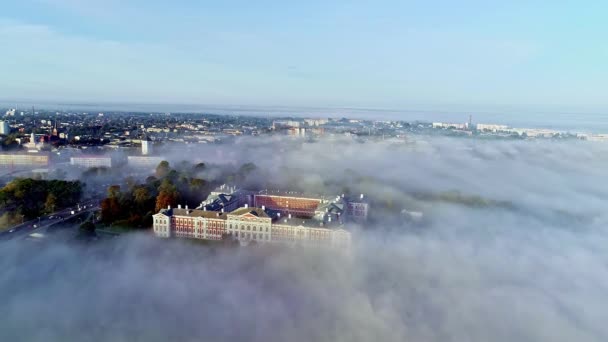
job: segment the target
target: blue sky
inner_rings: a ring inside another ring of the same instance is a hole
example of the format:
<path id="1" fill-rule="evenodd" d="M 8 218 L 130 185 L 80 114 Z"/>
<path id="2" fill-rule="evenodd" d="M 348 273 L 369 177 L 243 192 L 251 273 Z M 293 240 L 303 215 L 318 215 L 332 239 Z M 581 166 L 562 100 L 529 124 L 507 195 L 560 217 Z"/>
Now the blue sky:
<path id="1" fill-rule="evenodd" d="M 0 13 L 0 42 L 4 48 L 0 58 L 0 100 L 15 100 L 121 102 L 299 106 L 339 106 L 400 109 L 415 108 L 513 108 L 582 111 L 608 111 L 608 4 L 604 1 L 386 1 L 214 1 L 24 0 L 8 1 Z"/>

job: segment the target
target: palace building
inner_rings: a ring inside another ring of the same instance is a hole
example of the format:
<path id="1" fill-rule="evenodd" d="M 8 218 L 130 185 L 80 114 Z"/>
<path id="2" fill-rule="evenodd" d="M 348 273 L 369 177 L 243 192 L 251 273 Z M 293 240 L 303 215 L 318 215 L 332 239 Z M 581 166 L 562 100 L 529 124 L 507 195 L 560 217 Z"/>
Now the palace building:
<path id="1" fill-rule="evenodd" d="M 349 221 L 349 203 L 342 195 L 329 199 L 308 196 L 300 196 L 295 193 L 286 193 L 254 192 L 235 189 L 223 186 L 211 193 L 208 199 L 195 209 L 179 206 L 175 208 L 169 207 L 158 212 L 153 217 L 155 235 L 162 238 L 177 237 L 212 240 L 233 239 L 245 244 L 254 241 L 261 243 L 281 243 L 323 246 L 342 249 L 351 247 L 351 234 L 344 225 Z M 367 215 L 367 203 L 362 202 L 362 197 L 355 207 L 363 206 Z M 360 221 L 362 217 L 351 217 L 355 221 Z M 226 195 L 225 190 L 232 193 Z"/>

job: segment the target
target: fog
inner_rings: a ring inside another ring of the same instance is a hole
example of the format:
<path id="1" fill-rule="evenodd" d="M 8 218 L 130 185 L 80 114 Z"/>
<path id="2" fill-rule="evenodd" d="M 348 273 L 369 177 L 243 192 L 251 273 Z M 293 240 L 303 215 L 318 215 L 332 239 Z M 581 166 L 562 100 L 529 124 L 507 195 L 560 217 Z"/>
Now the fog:
<path id="1" fill-rule="evenodd" d="M 608 341 L 608 308 L 602 303 L 608 292 L 608 183 L 604 174 L 608 166 L 608 145 L 577 141 L 513 141 L 420 137 L 402 141 L 357 142 L 341 139 L 310 142 L 280 138 L 242 138 L 233 144 L 193 146 L 187 154 L 179 147 L 168 146 L 161 152 L 177 164 L 181 158 L 213 164 L 254 162 L 258 168 L 239 186 L 254 188 L 274 187 L 320 193 L 363 193 L 371 202 L 370 223 L 352 227 L 354 245 L 350 253 L 291 247 L 263 247 L 212 248 L 180 240 L 161 240 L 143 232 L 88 244 L 17 241 L 4 242 L 0 248 L 1 340 L 72 341 L 423 341 Z M 423 212 L 423 223 L 414 224 L 400 216 L 403 209 Z"/>

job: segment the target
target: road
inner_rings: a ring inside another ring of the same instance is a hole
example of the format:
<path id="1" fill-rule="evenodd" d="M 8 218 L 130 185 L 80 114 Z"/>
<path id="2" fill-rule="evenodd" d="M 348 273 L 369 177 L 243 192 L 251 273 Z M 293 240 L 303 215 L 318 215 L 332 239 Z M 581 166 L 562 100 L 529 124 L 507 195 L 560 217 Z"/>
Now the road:
<path id="1" fill-rule="evenodd" d="M 0 233 L 0 240 L 9 240 L 14 238 L 25 237 L 37 231 L 42 231 L 51 226 L 74 217 L 85 212 L 95 211 L 100 209 L 98 200 L 91 200 L 80 203 L 72 208 L 68 208 L 48 215 L 42 216 L 38 219 L 31 220 L 14 226 Z M 74 210 L 74 214 L 70 213 Z"/>

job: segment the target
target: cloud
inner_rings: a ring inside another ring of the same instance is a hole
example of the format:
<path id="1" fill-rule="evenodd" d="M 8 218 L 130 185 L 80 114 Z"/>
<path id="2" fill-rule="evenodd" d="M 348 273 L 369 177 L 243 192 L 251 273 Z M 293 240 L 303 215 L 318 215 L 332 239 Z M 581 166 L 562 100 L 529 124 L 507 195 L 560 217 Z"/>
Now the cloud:
<path id="1" fill-rule="evenodd" d="M 602 301 L 608 289 L 608 236 L 605 204 L 608 197 L 608 185 L 603 180 L 608 146 L 581 142 L 487 141 L 416 136 L 405 143 L 393 141 L 358 143 L 342 139 L 303 144 L 286 138 L 239 139 L 234 145 L 197 146 L 201 160 L 221 149 L 222 156 L 242 162 L 253 161 L 258 165 L 257 184 L 337 192 L 344 183 L 355 191 L 365 192 L 373 201 L 371 223 L 354 231 L 355 243 L 351 254 L 295 248 L 210 249 L 178 240 L 160 240 L 141 233 L 91 245 L 6 243 L 0 249 L 0 291 L 6 299 L 0 307 L 0 337 L 4 340 L 92 340 L 339 341 L 605 341 L 608 337 L 605 321 L 607 310 Z M 424 211 L 426 222 L 423 226 L 412 226 L 397 215 L 401 208 Z M 444 194 L 458 190 L 462 197 L 452 198 Z"/>

